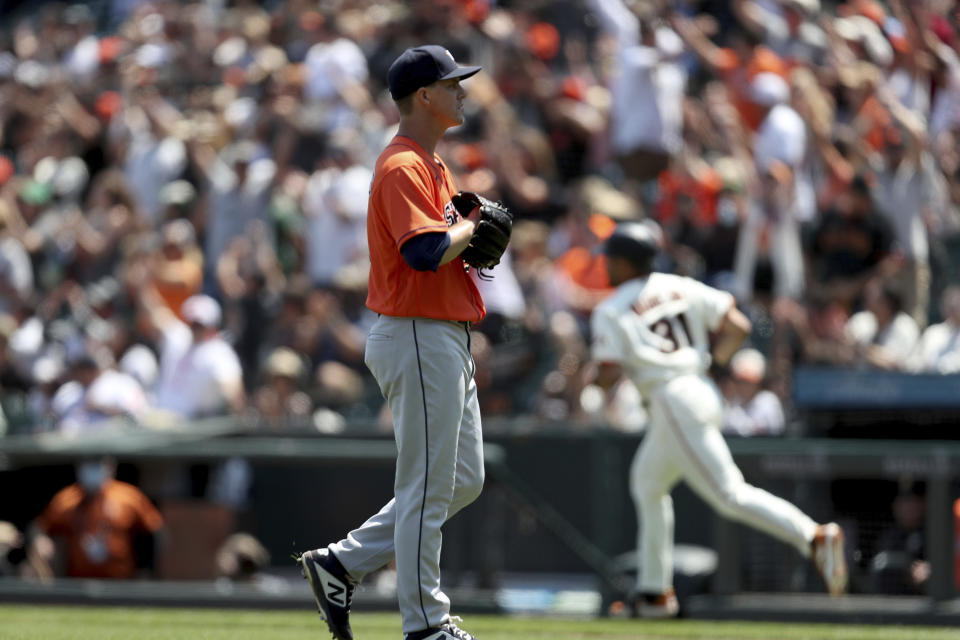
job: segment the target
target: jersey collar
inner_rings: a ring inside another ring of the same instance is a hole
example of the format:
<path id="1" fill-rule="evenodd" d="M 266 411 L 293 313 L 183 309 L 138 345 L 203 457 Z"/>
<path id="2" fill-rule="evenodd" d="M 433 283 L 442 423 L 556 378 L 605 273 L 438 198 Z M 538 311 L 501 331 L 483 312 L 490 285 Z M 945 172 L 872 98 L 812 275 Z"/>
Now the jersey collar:
<path id="1" fill-rule="evenodd" d="M 441 159 L 435 153 L 432 157 L 417 141 L 410 137 L 397 134 L 393 139 L 392 144 L 399 144 L 410 147 L 429 163 L 434 164 L 442 168 L 445 168 Z"/>

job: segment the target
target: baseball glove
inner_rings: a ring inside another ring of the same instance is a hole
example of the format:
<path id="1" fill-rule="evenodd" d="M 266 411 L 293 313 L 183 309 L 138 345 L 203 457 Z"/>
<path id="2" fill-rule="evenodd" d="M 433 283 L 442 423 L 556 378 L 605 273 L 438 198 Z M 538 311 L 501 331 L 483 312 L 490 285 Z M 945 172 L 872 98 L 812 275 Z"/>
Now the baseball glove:
<path id="1" fill-rule="evenodd" d="M 469 244 L 460 256 L 465 263 L 478 270 L 480 277 L 490 278 L 482 270 L 489 269 L 498 264 L 507 246 L 512 232 L 513 216 L 503 204 L 489 200 L 473 192 L 463 191 L 453 197 L 452 202 L 462 217 L 467 217 L 475 207 L 480 207 L 480 218 Z"/>

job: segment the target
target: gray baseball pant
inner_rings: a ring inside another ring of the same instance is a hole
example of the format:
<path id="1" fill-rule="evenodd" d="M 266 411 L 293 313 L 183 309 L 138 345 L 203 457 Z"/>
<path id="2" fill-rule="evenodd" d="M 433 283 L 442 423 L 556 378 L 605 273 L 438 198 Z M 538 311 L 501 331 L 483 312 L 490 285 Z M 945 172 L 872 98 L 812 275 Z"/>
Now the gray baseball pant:
<path id="1" fill-rule="evenodd" d="M 398 452 L 393 500 L 344 539 L 329 547 L 354 579 L 358 580 L 396 558 L 398 599 L 404 634 L 440 625 L 449 618 L 450 601 L 440 588 L 441 525 L 480 494 L 484 479 L 481 421 L 474 375 L 475 367 L 470 351 L 469 325 L 465 323 L 421 318 L 379 317 L 369 332 L 364 360 L 378 383 L 391 411 Z"/>

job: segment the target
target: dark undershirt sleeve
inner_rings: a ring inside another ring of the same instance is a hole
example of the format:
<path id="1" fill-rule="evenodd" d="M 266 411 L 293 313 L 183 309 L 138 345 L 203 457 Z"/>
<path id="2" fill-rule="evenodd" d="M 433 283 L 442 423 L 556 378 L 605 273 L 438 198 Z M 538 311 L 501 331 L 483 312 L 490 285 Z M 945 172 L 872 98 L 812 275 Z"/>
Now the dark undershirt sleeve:
<path id="1" fill-rule="evenodd" d="M 416 271 L 437 270 L 443 255 L 450 246 L 451 241 L 448 232 L 426 232 L 413 237 L 405 242 L 400 249 L 401 253 L 408 264 Z"/>

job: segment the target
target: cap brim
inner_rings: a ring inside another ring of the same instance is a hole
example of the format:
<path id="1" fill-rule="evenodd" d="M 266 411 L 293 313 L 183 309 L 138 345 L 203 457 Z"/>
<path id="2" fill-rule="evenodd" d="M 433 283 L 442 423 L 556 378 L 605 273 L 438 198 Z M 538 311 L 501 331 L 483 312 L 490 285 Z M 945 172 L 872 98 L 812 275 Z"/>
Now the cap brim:
<path id="1" fill-rule="evenodd" d="M 461 66 L 438 79 L 440 80 L 461 79 L 468 78 L 480 71 L 483 68 L 479 66 Z"/>

